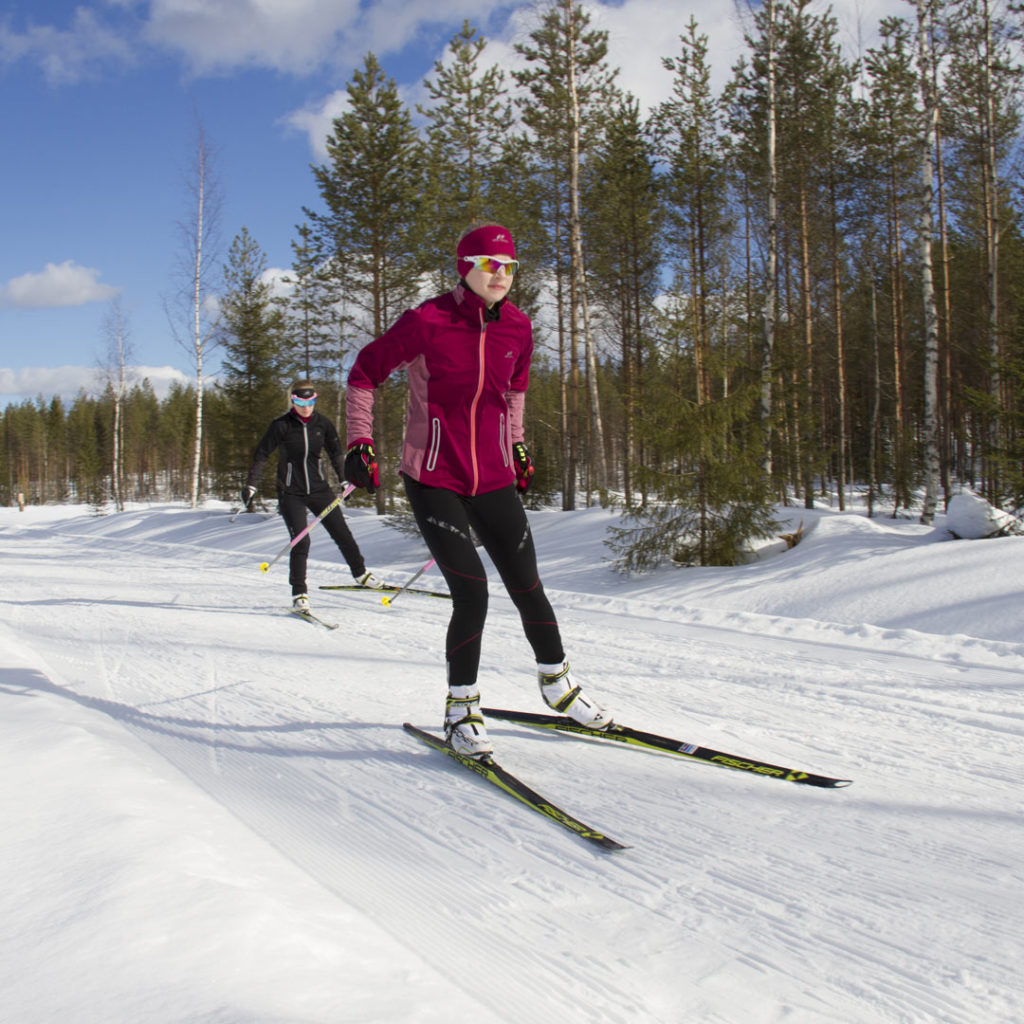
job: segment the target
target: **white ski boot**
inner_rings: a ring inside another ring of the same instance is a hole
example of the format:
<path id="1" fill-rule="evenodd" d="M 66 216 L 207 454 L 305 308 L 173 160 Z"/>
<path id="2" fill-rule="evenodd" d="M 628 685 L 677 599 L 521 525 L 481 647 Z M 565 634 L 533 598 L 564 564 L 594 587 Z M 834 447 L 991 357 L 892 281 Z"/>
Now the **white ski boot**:
<path id="1" fill-rule="evenodd" d="M 579 724 L 602 731 L 612 724 L 612 718 L 601 706 L 585 695 L 579 686 L 573 683 L 569 664 L 566 660 L 560 664 L 538 664 L 538 677 L 541 694 L 546 704 L 555 711 L 571 718 Z"/>
<path id="2" fill-rule="evenodd" d="M 386 585 L 383 581 L 376 577 L 369 571 L 356 579 L 356 582 L 365 587 L 376 590 L 386 589 Z"/>
<path id="3" fill-rule="evenodd" d="M 491 755 L 493 748 L 487 733 L 484 721 L 479 712 L 480 694 L 476 683 L 466 686 L 450 686 L 446 703 L 444 729 L 445 739 L 455 752 L 477 759 L 485 758 Z"/>
<path id="4" fill-rule="evenodd" d="M 303 594 L 294 595 L 293 600 L 293 610 L 300 612 L 310 612 L 310 602 L 307 594 Z"/>

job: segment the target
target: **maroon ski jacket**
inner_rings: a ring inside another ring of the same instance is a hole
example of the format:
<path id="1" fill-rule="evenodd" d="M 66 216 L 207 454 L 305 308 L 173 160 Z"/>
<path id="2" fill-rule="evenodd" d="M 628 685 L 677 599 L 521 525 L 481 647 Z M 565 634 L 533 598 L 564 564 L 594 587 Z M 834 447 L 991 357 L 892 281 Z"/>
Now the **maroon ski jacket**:
<path id="1" fill-rule="evenodd" d="M 461 283 L 452 290 L 404 313 L 389 330 L 361 350 L 349 375 L 347 391 L 347 445 L 373 438 L 373 391 L 400 367 L 408 369 L 409 405 L 400 471 L 428 486 L 442 487 L 466 495 L 484 494 L 515 482 L 511 445 L 523 439 L 523 409 L 533 345 L 530 319 L 506 299 L 489 310 L 481 298 Z"/>

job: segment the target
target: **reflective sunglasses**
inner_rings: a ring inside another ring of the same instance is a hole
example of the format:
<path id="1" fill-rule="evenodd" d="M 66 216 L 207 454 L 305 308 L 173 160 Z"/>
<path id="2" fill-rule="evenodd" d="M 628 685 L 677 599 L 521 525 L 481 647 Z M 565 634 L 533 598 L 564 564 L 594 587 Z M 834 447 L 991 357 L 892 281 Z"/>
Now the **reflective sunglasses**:
<path id="1" fill-rule="evenodd" d="M 312 406 L 316 401 L 318 396 L 315 390 L 310 388 L 303 388 L 291 394 L 293 404 L 303 408 Z"/>
<path id="2" fill-rule="evenodd" d="M 511 277 L 518 271 L 519 261 L 514 259 L 504 259 L 488 256 L 463 256 L 462 260 L 473 264 L 475 269 L 481 270 L 488 274 L 497 274 L 503 266 L 507 276 Z"/>

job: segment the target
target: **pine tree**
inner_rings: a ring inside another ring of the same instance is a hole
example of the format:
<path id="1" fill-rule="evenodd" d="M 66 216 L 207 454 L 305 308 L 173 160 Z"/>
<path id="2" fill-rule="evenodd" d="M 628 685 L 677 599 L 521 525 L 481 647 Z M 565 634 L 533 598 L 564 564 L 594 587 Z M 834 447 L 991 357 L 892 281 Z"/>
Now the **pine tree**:
<path id="1" fill-rule="evenodd" d="M 807 506 L 814 503 L 814 473 L 826 465 L 827 448 L 816 441 L 822 436 L 824 391 L 821 376 L 826 363 L 821 341 L 826 322 L 834 330 L 834 317 L 823 311 L 820 295 L 833 294 L 833 248 L 827 229 L 832 222 L 834 201 L 830 186 L 832 163 L 831 148 L 837 141 L 833 128 L 853 77 L 853 69 L 842 59 L 834 16 L 812 14 L 809 0 L 777 5 L 777 23 L 768 25 L 764 9 L 754 17 L 761 34 L 748 40 L 754 52 L 753 65 L 738 64 L 730 87 L 731 123 L 737 137 L 739 164 L 752 182 L 755 195 L 767 192 L 764 125 L 769 102 L 765 83 L 774 81 L 778 132 L 777 165 L 780 271 L 785 287 L 781 297 L 790 330 L 773 341 L 773 349 L 785 340 L 789 351 L 773 351 L 781 397 L 786 401 L 793 474 Z M 775 77 L 765 78 L 765 60 L 773 52 Z"/>
<path id="2" fill-rule="evenodd" d="M 298 237 L 290 243 L 294 254 L 291 273 L 281 276 L 281 282 L 291 288 L 288 294 L 273 300 L 281 311 L 290 356 L 297 374 L 316 380 L 335 381 L 342 353 L 338 350 L 342 346 L 343 331 L 341 327 L 343 294 L 342 282 L 331 258 L 325 253 L 310 225 L 305 223 L 297 227 Z"/>
<path id="3" fill-rule="evenodd" d="M 636 428 L 637 410 L 641 400 L 644 367 L 643 354 L 650 335 L 662 261 L 659 243 L 662 216 L 654 165 L 655 155 L 635 98 L 625 96 L 607 122 L 604 138 L 596 148 L 586 176 L 584 194 L 586 207 L 591 211 L 585 222 L 585 244 L 590 255 L 589 270 L 595 285 L 595 309 L 618 344 L 618 370 L 615 402 L 602 403 L 604 408 L 617 404 L 621 409 L 618 462 L 621 466 L 621 483 L 627 507 L 633 505 L 633 469 L 643 456 Z"/>
<path id="4" fill-rule="evenodd" d="M 869 172 L 863 176 L 861 203 L 867 203 L 863 217 L 883 246 L 877 263 L 884 269 L 882 324 L 889 329 L 890 355 L 882 361 L 878 388 L 891 395 L 887 419 L 890 424 L 879 439 L 891 453 L 889 464 L 881 469 L 893 482 L 894 508 L 910 506 L 914 481 L 914 463 L 909 442 L 911 432 L 907 378 L 911 349 L 908 335 L 911 315 L 906 295 L 907 267 L 917 264 L 909 249 L 908 225 L 916 220 L 920 193 L 920 113 L 916 100 L 918 89 L 910 27 L 903 19 L 886 19 L 881 25 L 882 46 L 869 52 L 865 63 L 871 86 L 865 131 L 865 154 Z M 874 230 L 880 218 L 885 230 Z"/>
<path id="5" fill-rule="evenodd" d="M 1011 26 L 998 15 L 994 0 L 960 0 L 950 5 L 947 24 L 950 36 L 950 64 L 946 82 L 948 133 L 953 149 L 956 203 L 964 236 L 983 254 L 977 294 L 968 300 L 972 320 L 975 309 L 984 309 L 984 322 L 974 322 L 957 343 L 964 350 L 983 354 L 969 370 L 977 388 L 972 403 L 987 450 L 982 470 L 986 497 L 997 503 L 1001 490 L 998 453 L 1009 435 L 1001 417 L 1012 407 L 1012 396 L 1001 375 L 1009 354 L 1007 343 L 1014 331 L 1005 327 L 1007 311 L 1001 271 L 1002 241 L 1008 226 L 1008 158 L 1017 139 L 1021 121 L 1019 88 L 1022 70 L 1011 44 Z"/>
<path id="6" fill-rule="evenodd" d="M 467 20 L 459 33 L 449 42 L 449 62 L 437 61 L 434 66 L 435 78 L 427 78 L 424 83 L 432 102 L 417 108 L 426 119 L 427 181 L 421 211 L 421 236 L 429 241 L 425 256 L 437 292 L 447 290 L 453 279 L 453 255 L 455 243 L 464 228 L 474 222 L 496 221 L 517 228 L 517 211 L 510 201 L 505 174 L 513 117 L 503 71 L 497 65 L 481 70 L 480 63 L 488 42 Z"/>
<path id="7" fill-rule="evenodd" d="M 347 301 L 351 304 L 357 327 L 368 341 L 380 335 L 419 294 L 424 251 L 416 244 L 417 206 L 422 189 L 422 151 L 409 112 L 401 100 L 394 80 L 386 77 L 372 52 L 348 85 L 349 109 L 335 120 L 327 144 L 329 163 L 312 169 L 327 212 L 305 211 L 325 245 L 329 245 L 335 272 L 345 276 Z M 384 513 L 386 500 L 394 494 L 405 409 L 405 384 L 393 379 L 377 389 L 375 408 L 375 442 L 384 470 L 376 501 L 378 511 Z"/>
<path id="8" fill-rule="evenodd" d="M 760 471 L 760 432 L 753 416 L 758 387 L 750 377 L 736 386 L 729 355 L 727 317 L 731 303 L 726 273 L 731 222 L 728 213 L 728 187 L 719 126 L 720 110 L 710 91 L 706 41 L 691 18 L 679 58 L 663 61 L 675 75 L 672 99 L 659 106 L 654 118 L 659 152 L 665 164 L 663 193 L 668 202 L 666 249 L 675 277 L 668 315 L 664 319 L 661 336 L 651 354 L 648 378 L 640 430 L 651 456 L 639 473 L 652 498 L 627 518 L 637 526 L 615 532 L 615 544 L 625 568 L 647 568 L 665 557 L 684 564 L 734 564 L 750 538 L 764 533 L 771 523 L 766 479 Z"/>
<path id="9" fill-rule="evenodd" d="M 647 571 L 667 562 L 677 565 L 734 565 L 744 560 L 750 539 L 769 536 L 774 530 L 772 507 L 765 493 L 765 477 L 761 471 L 756 418 L 758 391 L 755 382 L 727 397 L 702 405 L 696 401 L 697 375 L 688 339 L 692 319 L 688 309 L 688 296 L 682 295 L 670 304 L 660 331 L 660 340 L 648 351 L 645 396 L 638 427 L 645 441 L 645 464 L 637 473 L 650 498 L 645 505 L 626 512 L 618 525 L 609 530 L 608 545 L 617 556 L 616 567 L 623 571 Z"/>
<path id="10" fill-rule="evenodd" d="M 226 435 L 231 454 L 223 468 L 240 479 L 251 460 L 252 452 L 271 419 L 282 411 L 290 366 L 283 350 L 283 317 L 273 302 L 271 286 L 262 279 L 266 268 L 266 255 L 244 227 L 232 242 L 224 272 L 225 290 L 222 305 L 223 360 L 220 390 L 230 409 Z"/>
<path id="11" fill-rule="evenodd" d="M 519 102 L 522 119 L 532 135 L 540 174 L 546 178 L 548 236 L 553 240 L 560 340 L 567 331 L 567 354 L 560 354 L 565 390 L 563 508 L 575 509 L 577 480 L 581 464 L 584 407 L 580 395 L 580 349 L 583 345 L 591 427 L 594 435 L 591 456 L 597 469 L 598 487 L 604 492 L 606 476 L 595 345 L 589 317 L 586 272 L 582 242 L 582 211 L 580 201 L 580 166 L 598 138 L 612 99 L 616 72 L 606 67 L 607 31 L 589 30 L 590 16 L 570 0 L 559 0 L 545 11 L 540 27 L 530 34 L 531 44 L 516 44 L 516 48 L 531 66 L 512 75 L 528 92 Z M 567 283 L 568 299 L 563 300 L 562 289 Z"/>

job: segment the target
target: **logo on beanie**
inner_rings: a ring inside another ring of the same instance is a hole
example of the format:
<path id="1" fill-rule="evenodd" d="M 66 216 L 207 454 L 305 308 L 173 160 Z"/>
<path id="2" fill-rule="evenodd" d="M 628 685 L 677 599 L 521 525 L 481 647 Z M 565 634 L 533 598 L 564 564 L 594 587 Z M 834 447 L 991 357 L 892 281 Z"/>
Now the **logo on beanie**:
<path id="1" fill-rule="evenodd" d="M 511 232 L 505 226 L 496 224 L 485 224 L 466 234 L 457 244 L 457 271 L 463 279 L 469 271 L 471 265 L 463 261 L 462 257 L 483 256 L 507 256 L 515 259 L 516 254 Z"/>

